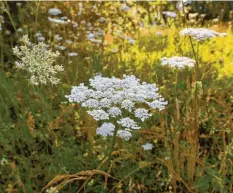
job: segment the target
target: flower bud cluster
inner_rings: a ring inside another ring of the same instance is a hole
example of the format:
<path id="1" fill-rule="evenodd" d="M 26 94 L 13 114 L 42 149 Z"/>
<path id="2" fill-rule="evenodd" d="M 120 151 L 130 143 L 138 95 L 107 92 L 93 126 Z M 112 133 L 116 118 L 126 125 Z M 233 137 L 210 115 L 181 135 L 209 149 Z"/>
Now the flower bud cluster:
<path id="1" fill-rule="evenodd" d="M 29 73 L 30 77 L 30 83 L 34 85 L 45 84 L 50 83 L 54 85 L 59 83 L 59 79 L 57 77 L 56 79 L 56 74 L 64 70 L 62 66 L 60 65 L 53 65 L 58 57 L 59 56 L 59 52 L 53 52 L 52 50 L 48 50 L 46 44 L 42 42 L 37 43 L 39 44 L 34 45 L 30 42 L 27 35 L 25 35 L 20 39 L 23 44 L 24 45 L 14 47 L 13 52 L 20 60 L 16 62 L 17 69 L 18 68 L 23 69 L 27 71 Z"/>

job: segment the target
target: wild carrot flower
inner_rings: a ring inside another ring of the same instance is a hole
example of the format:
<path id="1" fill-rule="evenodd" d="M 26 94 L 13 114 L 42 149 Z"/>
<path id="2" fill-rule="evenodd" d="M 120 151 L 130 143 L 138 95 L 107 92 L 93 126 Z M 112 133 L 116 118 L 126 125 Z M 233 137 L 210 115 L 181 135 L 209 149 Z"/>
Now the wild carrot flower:
<path id="1" fill-rule="evenodd" d="M 96 131 L 97 135 L 100 135 L 105 137 L 109 136 L 113 136 L 114 134 L 115 126 L 111 123 L 104 123 L 100 126 L 102 127 L 97 128 Z"/>
<path id="2" fill-rule="evenodd" d="M 173 18 L 174 18 L 178 15 L 174 12 L 168 11 L 164 11 L 163 14 L 168 17 Z"/>
<path id="3" fill-rule="evenodd" d="M 189 36 L 198 41 L 202 41 L 216 37 L 220 37 L 225 36 L 228 34 L 226 33 L 221 33 L 211 30 L 204 28 L 188 28 L 184 29 L 180 31 L 180 35 L 185 36 Z"/>
<path id="4" fill-rule="evenodd" d="M 116 117 L 122 114 L 122 111 L 117 107 L 112 107 L 108 110 L 108 114 L 112 117 Z"/>
<path id="5" fill-rule="evenodd" d="M 67 49 L 66 46 L 62 46 L 61 44 L 61 46 L 57 45 L 55 45 L 55 49 L 56 48 L 62 51 L 63 51 Z"/>
<path id="6" fill-rule="evenodd" d="M 135 117 L 136 117 L 142 120 L 143 121 L 147 119 L 152 115 L 150 114 L 149 114 L 147 109 L 141 108 L 139 108 L 135 110 Z"/>
<path id="7" fill-rule="evenodd" d="M 51 15 L 55 16 L 61 14 L 61 10 L 56 8 L 51 8 L 50 10 L 49 8 L 48 14 Z"/>
<path id="8" fill-rule="evenodd" d="M 18 27 L 17 32 L 22 33 L 23 33 L 23 29 L 22 28 L 19 28 Z"/>
<path id="9" fill-rule="evenodd" d="M 22 3 L 21 2 L 17 2 L 16 5 L 19 7 L 21 7 Z"/>
<path id="10" fill-rule="evenodd" d="M 63 16 L 59 18 L 62 20 L 68 20 L 68 17 L 67 16 Z"/>
<path id="11" fill-rule="evenodd" d="M 40 42 L 46 41 L 44 40 L 46 39 L 42 36 L 41 36 L 36 39 Z"/>
<path id="12" fill-rule="evenodd" d="M 78 53 L 74 52 L 70 52 L 72 53 L 68 53 L 68 56 L 73 57 L 78 55 Z"/>
<path id="13" fill-rule="evenodd" d="M 118 130 L 117 132 L 117 136 L 125 140 L 126 141 L 130 140 L 131 136 L 132 138 L 132 133 L 130 131 L 126 130 Z"/>
<path id="14" fill-rule="evenodd" d="M 168 66 L 176 68 L 181 69 L 185 68 L 186 66 L 189 67 L 194 67 L 195 63 L 196 63 L 195 60 L 191 59 L 187 57 L 183 57 L 176 56 L 169 58 L 165 57 L 161 58 L 161 65 L 170 65 Z"/>
<path id="15" fill-rule="evenodd" d="M 104 110 L 100 109 L 95 109 L 91 111 L 87 111 L 89 115 L 90 114 L 95 120 L 99 121 L 100 120 L 104 120 L 109 119 L 109 117 L 108 112 L 107 114 Z"/>
<path id="16" fill-rule="evenodd" d="M 186 6 L 192 3 L 192 0 L 181 0 L 177 2 L 176 6 L 179 11 L 183 11 L 183 5 Z"/>
<path id="17" fill-rule="evenodd" d="M 67 24 L 68 22 L 69 21 L 65 21 L 61 19 L 59 19 L 48 17 L 48 20 L 53 23 L 60 24 Z"/>
<path id="18" fill-rule="evenodd" d="M 133 107 L 134 107 L 134 104 L 131 100 L 128 99 L 124 100 L 121 104 L 121 108 L 128 110 L 130 112 L 131 112 Z"/>
<path id="19" fill-rule="evenodd" d="M 145 143 L 147 144 L 142 145 L 142 148 L 145 150 L 152 150 L 153 148 L 153 144 L 149 143 Z"/>
<path id="20" fill-rule="evenodd" d="M 126 128 L 131 129 L 140 129 L 140 127 L 138 127 L 136 122 L 128 117 L 124 118 L 123 118 L 117 121 L 117 123 Z"/>
<path id="21" fill-rule="evenodd" d="M 35 35 L 35 37 L 39 37 L 43 36 L 41 32 L 37 32 Z"/>
<path id="22" fill-rule="evenodd" d="M 168 104 L 159 94 L 158 89 L 155 84 L 141 83 L 139 79 L 132 75 L 128 76 L 124 75 L 122 80 L 114 77 L 110 78 L 102 77 L 101 75 L 97 75 L 92 79 L 90 79 L 90 88 L 81 83 L 79 86 L 73 86 L 70 95 L 66 95 L 66 99 L 67 97 L 70 102 L 75 102 L 80 103 L 82 107 L 84 107 L 88 109 L 87 113 L 93 117 L 97 121 L 107 120 L 112 122 L 110 127 L 110 123 L 105 123 L 100 127 L 96 131 L 98 135 L 107 136 L 112 136 L 113 129 L 112 125 L 119 129 L 116 134 L 119 137 L 125 140 L 129 140 L 132 136 L 132 132 L 141 128 L 139 124 L 149 118 L 151 115 L 146 108 L 149 108 L 161 110 Z M 147 107 L 143 108 L 138 108 L 141 104 L 146 104 Z"/>
<path id="23" fill-rule="evenodd" d="M 64 70 L 62 66 L 60 65 L 53 65 L 58 57 L 59 56 L 59 52 L 54 52 L 51 50 L 47 50 L 47 45 L 42 42 L 37 43 L 39 44 L 34 45 L 30 42 L 27 35 L 24 35 L 20 40 L 23 44 L 24 45 L 14 47 L 13 52 L 19 59 L 20 60 L 16 61 L 16 65 L 18 68 L 26 70 L 30 76 L 30 83 L 34 85 L 45 84 L 49 83 L 54 84 L 58 84 L 60 79 L 56 78 L 56 74 Z"/>

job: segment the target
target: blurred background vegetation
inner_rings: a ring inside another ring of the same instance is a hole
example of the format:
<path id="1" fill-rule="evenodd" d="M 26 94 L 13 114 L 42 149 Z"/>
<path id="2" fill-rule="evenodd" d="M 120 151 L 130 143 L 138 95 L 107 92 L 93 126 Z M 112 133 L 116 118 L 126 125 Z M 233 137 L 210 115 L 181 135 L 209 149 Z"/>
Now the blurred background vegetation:
<path id="1" fill-rule="evenodd" d="M 44 2 L 40 1 L 28 2 L 13 2 L 1 1 L 0 6 L 0 145 L 0 193 L 40 193 L 44 188 L 65 186 L 58 192 L 70 193 L 81 192 L 173 192 L 228 193 L 233 192 L 233 127 L 232 123 L 233 113 L 233 36 L 232 32 L 233 12 L 233 3 L 229 1 L 224 2 L 200 1 L 170 2 L 165 1 L 143 2 L 128 1 L 122 2 Z M 128 142 L 117 141 L 116 148 L 108 167 L 103 168 L 104 174 L 93 172 L 101 163 L 102 158 L 107 154 L 111 139 L 104 139 L 94 135 L 97 124 L 80 106 L 68 103 L 64 96 L 69 93 L 72 85 L 86 82 L 97 73 L 109 77 L 113 76 L 121 78 L 125 74 L 133 74 L 143 81 L 157 84 L 168 105 L 164 111 L 154 113 L 152 118 L 146 122 L 139 134 Z M 61 83 L 57 86 L 33 86 L 28 83 L 28 74 L 16 68 L 14 63 L 16 59 L 11 48 L 18 44 L 19 38 L 26 33 L 34 43 L 44 41 L 52 50 L 58 50 L 62 54 L 56 62 L 64 65 L 65 72 L 60 75 Z M 160 65 L 162 57 L 183 56 L 194 58 L 190 43 L 187 38 L 179 37 L 179 31 L 187 26 L 208 28 L 221 32 L 227 32 L 228 36 L 193 45 L 198 48 L 201 79 L 196 83 L 193 69 L 185 69 L 181 71 Z M 151 152 L 144 152 L 140 146 L 149 140 L 155 146 Z M 62 13 L 54 17 L 47 14 L 50 8 L 58 8 Z M 198 117 L 198 130 L 193 130 L 193 121 L 196 113 Z M 176 17 L 168 17 L 163 11 L 170 11 L 176 13 Z M 91 179 L 79 178 L 82 171 L 92 171 L 83 175 Z M 194 92 L 198 92 L 198 102 L 194 100 Z M 107 177 L 106 173 L 110 174 L 113 178 Z M 199 108 L 194 108 L 195 101 Z M 193 86 L 198 84 L 198 90 Z M 70 174 L 76 174 L 75 178 Z"/>

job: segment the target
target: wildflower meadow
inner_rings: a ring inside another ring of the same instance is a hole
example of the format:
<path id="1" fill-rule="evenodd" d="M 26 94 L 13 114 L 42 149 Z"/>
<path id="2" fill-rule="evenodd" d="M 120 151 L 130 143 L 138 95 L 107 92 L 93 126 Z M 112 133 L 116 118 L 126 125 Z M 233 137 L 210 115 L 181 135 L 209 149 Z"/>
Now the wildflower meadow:
<path id="1" fill-rule="evenodd" d="M 233 3 L 229 1 L 194 1 L 188 0 L 170 1 L 41 1 L 0 1 L 0 193 L 233 193 Z"/>

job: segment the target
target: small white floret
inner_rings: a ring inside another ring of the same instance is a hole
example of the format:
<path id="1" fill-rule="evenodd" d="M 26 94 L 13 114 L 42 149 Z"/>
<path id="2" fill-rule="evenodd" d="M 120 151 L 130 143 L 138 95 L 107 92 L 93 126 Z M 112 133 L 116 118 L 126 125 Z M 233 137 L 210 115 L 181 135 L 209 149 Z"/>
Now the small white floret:
<path id="1" fill-rule="evenodd" d="M 130 131 L 122 130 L 118 130 L 117 132 L 117 136 L 125 140 L 126 141 L 130 140 L 131 137 L 132 139 L 132 133 Z"/>
<path id="2" fill-rule="evenodd" d="M 149 143 L 145 143 L 147 144 L 142 145 L 142 148 L 145 150 L 152 150 L 153 148 L 153 144 Z"/>
<path id="3" fill-rule="evenodd" d="M 115 126 L 111 123 L 104 123 L 100 126 L 102 127 L 97 128 L 96 133 L 98 135 L 100 135 L 104 137 L 111 136 L 115 135 L 114 134 Z"/>

